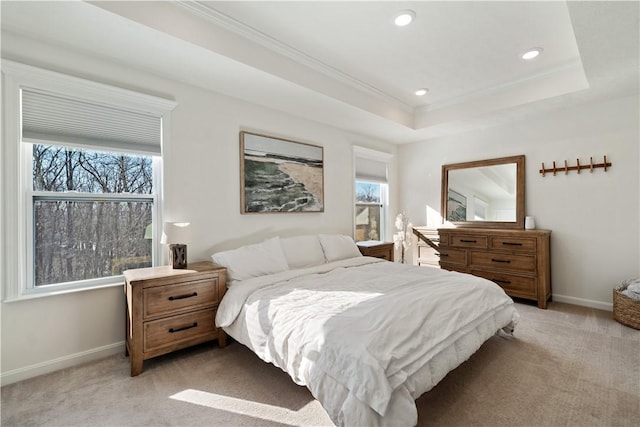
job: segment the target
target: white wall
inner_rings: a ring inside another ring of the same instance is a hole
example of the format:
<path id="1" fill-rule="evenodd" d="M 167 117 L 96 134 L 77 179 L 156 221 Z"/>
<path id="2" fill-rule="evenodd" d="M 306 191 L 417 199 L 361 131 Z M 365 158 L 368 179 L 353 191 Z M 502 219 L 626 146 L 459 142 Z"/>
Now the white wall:
<path id="1" fill-rule="evenodd" d="M 396 154 L 396 147 L 381 141 L 377 141 L 184 84 L 163 79 L 159 77 L 28 40 L 13 37 L 2 41 L 3 57 L 28 64 L 133 90 L 174 99 L 178 104 L 171 117 L 171 140 L 164 154 L 164 220 L 190 220 L 196 238 L 188 247 L 189 260 L 207 260 L 213 252 L 261 240 L 270 236 L 325 232 L 336 232 L 351 235 L 353 228 L 353 192 L 352 145 L 358 145 Z M 5 384 L 59 368 L 124 350 L 124 295 L 121 287 L 103 289 L 1 304 L 1 357 L 2 383 Z M 239 130 L 255 131 L 324 146 L 324 179 L 325 213 L 241 215 L 239 195 Z M 390 187 L 395 187 L 392 171 Z M 392 203 L 391 212 L 396 212 Z"/>
<path id="2" fill-rule="evenodd" d="M 426 206 L 440 210 L 440 177 L 442 164 L 521 154 L 527 155 L 527 214 L 535 216 L 538 227 L 552 229 L 552 273 L 554 298 L 604 307 L 611 302 L 611 287 L 624 278 L 639 275 L 639 201 L 638 97 L 620 99 L 482 131 L 397 147 L 306 120 L 111 63 L 21 39 L 3 39 L 3 56 L 12 60 L 176 100 L 178 104 L 171 121 L 171 145 L 167 148 L 165 164 L 165 219 L 190 219 L 198 240 L 189 245 L 189 259 L 207 259 L 211 253 L 272 236 L 324 231 L 352 234 L 352 144 L 399 154 L 399 167 L 393 164 L 390 176 L 392 219 L 401 205 L 415 226 L 426 223 Z M 121 287 L 1 304 L 1 368 L 3 384 L 123 350 L 124 330 L 124 300 Z M 238 131 L 242 129 L 272 134 L 325 146 L 325 212 L 320 214 L 239 215 L 239 160 Z M 608 172 L 588 173 L 541 177 L 537 172 L 541 162 L 596 158 L 606 154 L 614 165 Z"/>
<path id="3" fill-rule="evenodd" d="M 484 130 L 402 146 L 398 154 L 400 193 L 399 205 L 406 209 L 414 225 L 425 225 L 427 205 L 440 213 L 441 166 L 445 164 L 524 154 L 526 158 L 526 214 L 534 216 L 537 228 L 551 229 L 552 294 L 555 300 L 568 302 L 611 310 L 612 287 L 622 280 L 640 275 L 639 224 L 639 109 L 637 95 L 548 114 Z M 548 168 L 555 160 L 557 165 L 563 165 L 565 159 L 573 166 L 578 158 L 583 165 L 592 155 L 595 161 L 602 162 L 604 154 L 613 166 L 605 173 L 603 169 L 587 172 L 540 176 L 541 162 Z"/>

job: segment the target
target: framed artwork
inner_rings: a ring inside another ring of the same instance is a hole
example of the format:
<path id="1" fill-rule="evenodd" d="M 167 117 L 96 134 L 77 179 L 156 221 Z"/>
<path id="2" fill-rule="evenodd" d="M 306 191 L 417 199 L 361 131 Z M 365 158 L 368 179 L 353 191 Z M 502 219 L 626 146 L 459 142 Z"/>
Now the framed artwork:
<path id="1" fill-rule="evenodd" d="M 310 212 L 324 212 L 323 151 L 323 147 L 279 138 L 242 131 L 240 135 L 240 174 L 241 214 L 262 213 Z"/>
<path id="2" fill-rule="evenodd" d="M 449 221 L 467 221 L 467 200 L 465 196 L 449 188 L 448 192 L 447 215 L 446 219 Z"/>

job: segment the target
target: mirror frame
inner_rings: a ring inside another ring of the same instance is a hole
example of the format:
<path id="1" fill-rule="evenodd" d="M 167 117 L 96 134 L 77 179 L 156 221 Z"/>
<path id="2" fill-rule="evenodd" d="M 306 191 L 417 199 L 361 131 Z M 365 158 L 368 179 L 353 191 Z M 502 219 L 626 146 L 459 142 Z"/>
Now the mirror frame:
<path id="1" fill-rule="evenodd" d="M 444 165 L 442 167 L 441 213 L 443 224 L 450 223 L 460 227 L 497 228 L 524 229 L 525 207 L 525 155 L 513 156 L 460 163 Z M 516 222 L 494 221 L 447 221 L 446 217 L 448 193 L 448 175 L 449 171 L 461 169 L 507 164 L 516 163 Z"/>

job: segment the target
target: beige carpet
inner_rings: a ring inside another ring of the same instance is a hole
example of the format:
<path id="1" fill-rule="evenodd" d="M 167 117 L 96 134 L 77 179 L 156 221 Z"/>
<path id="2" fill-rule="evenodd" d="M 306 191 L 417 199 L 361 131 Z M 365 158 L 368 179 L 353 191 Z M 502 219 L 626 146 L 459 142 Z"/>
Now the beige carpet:
<path id="1" fill-rule="evenodd" d="M 552 302 L 548 310 L 541 310 L 526 304 L 517 304 L 522 319 L 513 338 L 494 336 L 468 361 L 452 372 L 435 388 L 417 400 L 420 426 L 640 426 L 640 332 L 617 323 L 610 317 L 612 313 Z M 305 388 L 297 386 L 281 370 L 263 362 L 240 344 L 234 343 L 222 350 L 212 343 L 147 361 L 142 375 L 130 378 L 128 359 L 121 355 L 3 387 L 1 393 L 2 426 L 271 426 L 282 425 L 309 426 L 332 425 L 326 414 Z"/>

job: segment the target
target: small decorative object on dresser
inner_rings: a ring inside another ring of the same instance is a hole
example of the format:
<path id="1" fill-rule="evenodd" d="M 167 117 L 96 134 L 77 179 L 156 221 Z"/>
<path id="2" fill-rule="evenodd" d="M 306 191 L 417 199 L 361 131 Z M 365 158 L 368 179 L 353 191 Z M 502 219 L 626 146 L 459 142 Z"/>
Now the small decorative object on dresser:
<path id="1" fill-rule="evenodd" d="M 525 219 L 525 229 L 527 230 L 531 230 L 536 228 L 535 221 L 533 216 L 526 216 Z"/>
<path id="2" fill-rule="evenodd" d="M 362 241 L 357 243 L 358 248 L 362 254 L 362 255 L 384 259 L 390 261 L 394 262 L 394 243 L 390 242 L 374 241 Z"/>
<path id="3" fill-rule="evenodd" d="M 440 240 L 440 265 L 443 269 L 468 273 L 491 280 L 503 288 L 508 295 L 537 301 L 538 307 L 545 309 L 551 294 L 550 257 L 550 230 L 526 230 L 463 228 L 438 228 Z"/>
<path id="4" fill-rule="evenodd" d="M 169 244 L 169 257 L 170 265 L 175 269 L 184 269 L 187 265 L 187 247 L 186 243 L 190 240 L 189 231 L 190 222 L 164 222 L 163 235 L 161 241 L 164 244 Z"/>
<path id="5" fill-rule="evenodd" d="M 216 328 L 215 319 L 217 308 L 226 290 L 226 269 L 211 262 L 190 263 L 186 269 L 176 270 L 169 266 L 144 268 L 124 271 L 126 303 L 126 352 L 130 357 L 131 377 L 141 374 L 144 360 L 203 342 L 217 339 L 221 347 L 226 346 L 226 336 L 223 330 Z"/>

